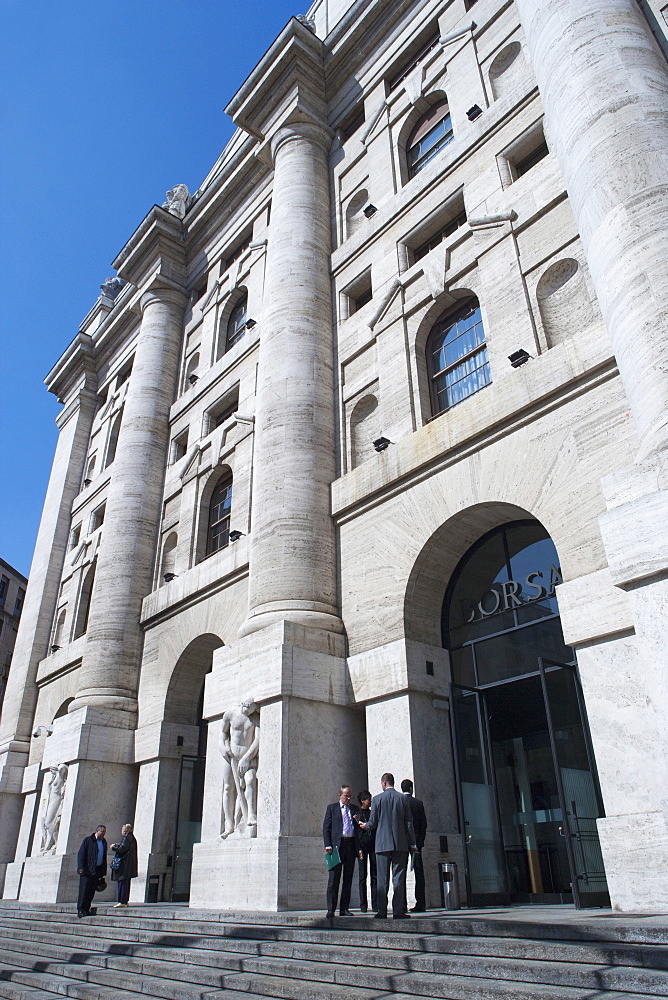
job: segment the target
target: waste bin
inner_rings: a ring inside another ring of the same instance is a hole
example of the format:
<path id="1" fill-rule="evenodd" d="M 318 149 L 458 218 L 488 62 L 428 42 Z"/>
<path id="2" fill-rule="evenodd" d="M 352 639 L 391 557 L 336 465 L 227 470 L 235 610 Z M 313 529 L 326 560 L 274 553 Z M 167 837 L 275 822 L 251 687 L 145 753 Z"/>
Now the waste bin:
<path id="1" fill-rule="evenodd" d="M 441 862 L 439 868 L 442 903 L 443 908 L 450 910 L 456 910 L 460 908 L 460 898 L 457 867 L 456 862 Z"/>
<path id="2" fill-rule="evenodd" d="M 146 903 L 157 903 L 158 899 L 160 883 L 160 875 L 150 875 L 148 878 L 146 890 Z"/>

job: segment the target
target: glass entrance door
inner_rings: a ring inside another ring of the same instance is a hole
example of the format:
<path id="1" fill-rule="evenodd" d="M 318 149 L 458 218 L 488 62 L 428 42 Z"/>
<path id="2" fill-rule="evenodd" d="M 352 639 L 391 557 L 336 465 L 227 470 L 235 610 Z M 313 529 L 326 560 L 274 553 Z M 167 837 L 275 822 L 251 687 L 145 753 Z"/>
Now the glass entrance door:
<path id="1" fill-rule="evenodd" d="M 574 903 L 578 906 L 602 906 L 608 901 L 596 820 L 602 813 L 576 675 L 572 667 L 540 659 L 536 673 L 474 691 L 453 687 L 452 701 L 459 789 L 467 863 L 467 879 L 471 906 L 482 906 L 503 903 Z"/>

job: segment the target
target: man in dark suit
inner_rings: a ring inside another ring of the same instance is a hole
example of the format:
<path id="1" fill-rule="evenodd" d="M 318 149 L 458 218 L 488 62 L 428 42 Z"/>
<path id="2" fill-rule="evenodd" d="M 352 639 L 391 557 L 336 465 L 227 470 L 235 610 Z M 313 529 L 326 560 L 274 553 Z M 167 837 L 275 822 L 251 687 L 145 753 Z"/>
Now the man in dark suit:
<path id="1" fill-rule="evenodd" d="M 107 843 L 105 839 L 106 827 L 99 824 L 94 833 L 84 838 L 78 852 L 77 863 L 77 869 L 80 879 L 77 907 L 78 917 L 91 916 L 90 909 L 98 880 L 106 875 L 107 867 Z"/>
<path id="2" fill-rule="evenodd" d="M 411 779 L 404 779 L 401 784 L 401 789 L 408 801 L 411 811 L 417 849 L 413 856 L 413 860 L 415 879 L 415 889 L 416 903 L 410 912 L 426 912 L 426 898 L 424 869 L 421 851 L 424 846 L 427 827 L 427 820 L 423 802 L 413 796 L 414 785 Z"/>
<path id="3" fill-rule="evenodd" d="M 323 835 L 325 851 L 330 854 L 335 846 L 338 850 L 342 862 L 329 870 L 327 893 L 327 917 L 332 918 L 335 914 L 341 876 L 343 874 L 340 903 L 340 916 L 348 916 L 352 915 L 349 909 L 352 882 L 356 857 L 363 858 L 359 838 L 359 826 L 352 813 L 350 806 L 352 794 L 350 786 L 341 786 L 338 802 L 328 805 L 323 824 Z"/>
<path id="4" fill-rule="evenodd" d="M 373 797 L 369 822 L 362 827 L 376 831 L 377 895 L 378 911 L 374 918 L 385 919 L 387 915 L 387 903 L 390 863 L 392 867 L 393 897 L 392 904 L 394 920 L 406 916 L 406 889 L 405 884 L 408 854 L 416 850 L 416 843 L 409 803 L 406 797 L 394 789 L 394 775 L 388 772 L 381 777 L 382 794 Z"/>

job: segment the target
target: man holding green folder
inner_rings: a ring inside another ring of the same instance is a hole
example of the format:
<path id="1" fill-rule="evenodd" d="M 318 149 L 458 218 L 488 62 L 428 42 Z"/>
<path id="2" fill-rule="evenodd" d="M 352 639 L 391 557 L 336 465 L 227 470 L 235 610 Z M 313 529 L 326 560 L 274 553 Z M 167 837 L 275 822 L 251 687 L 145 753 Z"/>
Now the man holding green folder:
<path id="1" fill-rule="evenodd" d="M 323 824 L 323 835 L 325 851 L 325 862 L 329 872 L 327 891 L 327 917 L 332 918 L 335 914 L 341 877 L 343 873 L 339 915 L 344 916 L 352 915 L 349 909 L 352 882 L 355 868 L 355 859 L 363 856 L 360 846 L 358 822 L 354 819 L 350 805 L 352 795 L 351 786 L 341 786 L 338 802 L 328 805 Z"/>

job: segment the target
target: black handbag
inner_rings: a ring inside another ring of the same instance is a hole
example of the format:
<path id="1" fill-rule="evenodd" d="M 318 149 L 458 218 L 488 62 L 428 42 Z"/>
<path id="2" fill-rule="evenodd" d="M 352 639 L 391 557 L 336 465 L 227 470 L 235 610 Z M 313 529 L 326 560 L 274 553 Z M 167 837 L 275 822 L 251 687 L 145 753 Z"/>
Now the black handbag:
<path id="1" fill-rule="evenodd" d="M 102 877 L 97 880 L 96 886 L 96 892 L 104 892 L 107 888 L 107 881 Z"/>
<path id="2" fill-rule="evenodd" d="M 116 856 L 110 863 L 110 869 L 113 871 L 118 871 L 122 866 L 122 860 L 123 860 L 120 856 Z"/>

